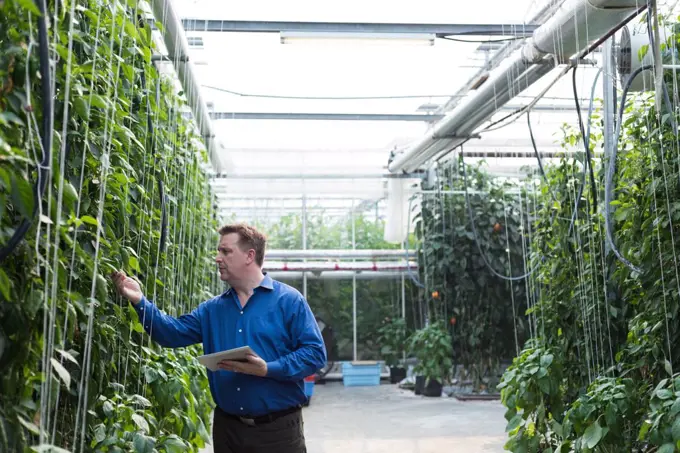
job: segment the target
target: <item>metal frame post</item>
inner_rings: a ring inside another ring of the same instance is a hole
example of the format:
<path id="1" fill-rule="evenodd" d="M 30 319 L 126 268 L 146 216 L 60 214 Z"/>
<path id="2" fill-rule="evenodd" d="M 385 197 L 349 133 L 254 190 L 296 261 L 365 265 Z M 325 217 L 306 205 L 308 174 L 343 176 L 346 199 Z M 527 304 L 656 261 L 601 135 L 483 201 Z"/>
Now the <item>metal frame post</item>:
<path id="1" fill-rule="evenodd" d="M 356 279 L 356 274 L 354 274 L 352 278 L 353 290 L 353 360 L 357 362 L 357 302 Z M 356 231 L 354 211 L 354 199 L 352 199 L 351 209 L 352 237 L 352 249 L 355 250 L 356 248 Z M 353 258 L 353 262 L 355 261 Z"/>
<path id="2" fill-rule="evenodd" d="M 301 206 L 302 214 L 302 249 L 305 250 L 307 249 L 307 198 L 305 193 L 302 198 L 302 208 Z M 303 297 L 307 300 L 308 295 L 307 274 L 306 272 L 303 272 Z M 302 262 L 306 262 L 305 258 Z"/>

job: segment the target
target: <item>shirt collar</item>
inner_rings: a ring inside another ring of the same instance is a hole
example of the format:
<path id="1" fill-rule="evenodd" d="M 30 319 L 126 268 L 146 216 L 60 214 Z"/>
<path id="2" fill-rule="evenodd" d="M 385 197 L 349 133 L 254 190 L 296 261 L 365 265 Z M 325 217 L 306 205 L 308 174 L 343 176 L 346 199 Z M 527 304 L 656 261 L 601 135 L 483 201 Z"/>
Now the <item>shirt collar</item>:
<path id="1" fill-rule="evenodd" d="M 269 290 L 273 290 L 273 279 L 269 276 L 267 272 L 264 272 L 264 277 L 262 281 L 259 286 L 265 288 Z"/>
<path id="2" fill-rule="evenodd" d="M 263 279 L 260 283 L 256 289 L 260 287 L 264 288 L 271 291 L 274 289 L 273 286 L 273 279 L 265 272 L 263 273 L 264 277 Z M 224 294 L 223 292 L 223 296 L 225 296 L 232 293 L 234 289 L 230 287 Z"/>

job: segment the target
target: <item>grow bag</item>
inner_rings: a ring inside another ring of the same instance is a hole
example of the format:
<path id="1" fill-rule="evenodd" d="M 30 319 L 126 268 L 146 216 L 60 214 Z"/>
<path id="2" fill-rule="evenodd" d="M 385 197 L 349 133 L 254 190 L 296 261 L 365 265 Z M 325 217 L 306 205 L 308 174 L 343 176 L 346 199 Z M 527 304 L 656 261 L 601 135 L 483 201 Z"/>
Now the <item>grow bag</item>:
<path id="1" fill-rule="evenodd" d="M 390 367 L 390 381 L 392 384 L 396 384 L 402 381 L 407 376 L 407 372 L 405 368 L 401 367 Z"/>
<path id="2" fill-rule="evenodd" d="M 422 395 L 425 384 L 425 377 L 423 376 L 416 376 L 415 386 L 414 391 L 416 395 Z"/>
<path id="3" fill-rule="evenodd" d="M 429 397 L 441 397 L 443 388 L 442 384 L 438 380 L 434 379 L 429 379 L 423 389 L 423 395 Z"/>

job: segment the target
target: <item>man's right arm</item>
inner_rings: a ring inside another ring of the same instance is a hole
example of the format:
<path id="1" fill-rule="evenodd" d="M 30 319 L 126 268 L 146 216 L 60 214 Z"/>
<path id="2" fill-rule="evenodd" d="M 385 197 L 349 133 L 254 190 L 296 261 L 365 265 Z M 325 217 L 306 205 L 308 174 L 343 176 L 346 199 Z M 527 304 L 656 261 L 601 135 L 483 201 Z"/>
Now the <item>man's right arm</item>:
<path id="1" fill-rule="evenodd" d="M 175 318 L 162 313 L 154 304 L 145 298 L 138 282 L 121 271 L 114 273 L 111 277 L 119 294 L 130 301 L 133 305 L 143 327 L 153 340 L 165 347 L 183 347 L 202 342 L 201 316 L 199 311 L 200 307 L 185 315 Z"/>
<path id="2" fill-rule="evenodd" d="M 134 304 L 134 308 L 138 315 L 141 324 L 153 340 L 162 346 L 174 348 L 183 347 L 202 342 L 202 333 L 200 317 L 198 307 L 189 313 L 176 318 L 163 313 L 153 303 L 142 296 L 141 300 L 136 304 Z"/>

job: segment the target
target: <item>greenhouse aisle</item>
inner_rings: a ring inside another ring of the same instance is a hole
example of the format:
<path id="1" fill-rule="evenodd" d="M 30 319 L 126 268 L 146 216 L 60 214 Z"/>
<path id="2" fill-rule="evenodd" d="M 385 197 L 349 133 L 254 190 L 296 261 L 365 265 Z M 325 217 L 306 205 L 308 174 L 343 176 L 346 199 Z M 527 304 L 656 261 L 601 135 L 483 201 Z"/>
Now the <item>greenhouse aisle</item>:
<path id="1" fill-rule="evenodd" d="M 500 402 L 460 402 L 453 398 L 430 398 L 420 397 L 391 385 L 346 388 L 340 383 L 331 383 L 324 385 L 317 385 L 310 405 L 304 412 L 308 453 L 441 453 L 473 453 L 502 452 L 506 440 L 504 410 Z M 212 453 L 212 448 L 207 448 L 200 453 Z"/>

